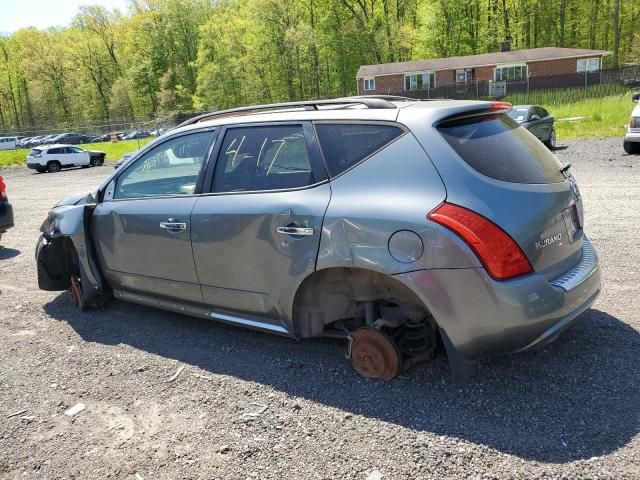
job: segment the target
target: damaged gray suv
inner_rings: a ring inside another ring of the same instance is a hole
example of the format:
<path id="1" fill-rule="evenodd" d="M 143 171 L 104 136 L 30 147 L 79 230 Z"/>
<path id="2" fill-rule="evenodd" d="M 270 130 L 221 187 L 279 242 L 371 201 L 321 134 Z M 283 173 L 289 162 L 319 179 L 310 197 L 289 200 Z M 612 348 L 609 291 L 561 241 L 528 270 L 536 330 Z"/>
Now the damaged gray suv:
<path id="1" fill-rule="evenodd" d="M 572 174 L 535 137 L 508 117 L 510 105 L 501 102 L 413 101 L 395 97 L 353 97 L 341 99 L 247 107 L 208 114 L 190 120 L 141 149 L 90 195 L 64 200 L 48 213 L 36 251 L 40 289 L 67 290 L 81 309 L 105 304 L 111 297 L 296 338 L 333 337 L 348 339 L 348 354 L 357 372 L 368 377 L 390 379 L 413 365 L 431 359 L 442 345 L 457 379 L 467 377 L 475 360 L 488 356 L 519 351 L 550 342 L 594 302 L 601 289 L 597 255 L 585 235 L 581 195 Z"/>

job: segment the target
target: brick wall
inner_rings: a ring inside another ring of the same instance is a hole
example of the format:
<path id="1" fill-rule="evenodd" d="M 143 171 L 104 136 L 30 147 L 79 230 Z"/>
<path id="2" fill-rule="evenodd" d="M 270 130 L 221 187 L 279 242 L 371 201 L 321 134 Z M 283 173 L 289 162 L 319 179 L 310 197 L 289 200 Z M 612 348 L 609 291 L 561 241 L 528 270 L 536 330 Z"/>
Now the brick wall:
<path id="1" fill-rule="evenodd" d="M 485 66 L 479 67 L 474 68 L 474 80 L 483 81 L 493 80 L 494 74 L 495 66 Z"/>
<path id="2" fill-rule="evenodd" d="M 364 90 L 364 79 L 358 79 L 358 85 L 360 95 L 373 94 L 386 94 L 390 92 L 399 92 L 404 90 L 404 75 L 402 74 L 395 75 L 379 76 L 375 78 L 375 91 Z"/>
<path id="3" fill-rule="evenodd" d="M 455 83 L 455 70 L 440 70 L 435 72 L 436 80 L 436 86 L 439 86 L 447 84 Z"/>
<path id="4" fill-rule="evenodd" d="M 577 58 L 569 58 L 567 59 L 550 60 L 544 61 L 528 62 L 528 71 L 531 76 L 547 76 L 556 75 L 575 74 L 577 71 Z M 584 57 L 587 58 L 595 58 L 593 57 Z"/>

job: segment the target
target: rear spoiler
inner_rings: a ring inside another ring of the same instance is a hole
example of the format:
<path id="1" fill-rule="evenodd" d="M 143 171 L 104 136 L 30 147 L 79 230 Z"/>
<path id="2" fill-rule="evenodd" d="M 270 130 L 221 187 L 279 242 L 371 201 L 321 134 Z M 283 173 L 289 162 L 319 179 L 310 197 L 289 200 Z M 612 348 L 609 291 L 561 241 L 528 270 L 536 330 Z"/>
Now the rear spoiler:
<path id="1" fill-rule="evenodd" d="M 489 102 L 474 104 L 463 110 L 458 111 L 439 120 L 435 123 L 438 125 L 452 121 L 469 118 L 480 116 L 503 114 L 507 113 L 512 109 L 512 104 L 508 102 L 496 101 Z"/>

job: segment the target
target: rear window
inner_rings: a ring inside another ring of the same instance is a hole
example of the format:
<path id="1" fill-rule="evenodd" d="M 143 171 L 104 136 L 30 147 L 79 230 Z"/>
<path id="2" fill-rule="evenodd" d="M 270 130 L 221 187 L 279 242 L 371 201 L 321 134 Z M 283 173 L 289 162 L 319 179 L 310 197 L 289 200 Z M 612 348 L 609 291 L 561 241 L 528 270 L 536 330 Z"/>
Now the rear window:
<path id="1" fill-rule="evenodd" d="M 561 183 L 566 179 L 560 170 L 562 165 L 548 149 L 534 136 L 506 115 L 496 115 L 457 120 L 440 124 L 438 131 L 462 159 L 479 173 L 498 180 L 514 183 L 535 184 Z"/>
<path id="2" fill-rule="evenodd" d="M 39 149 L 33 148 L 35 149 L 31 149 L 29 153 L 29 156 L 35 156 L 41 154 L 41 150 Z"/>
<path id="3" fill-rule="evenodd" d="M 394 126 L 379 124 L 322 124 L 315 125 L 321 147 L 329 172 L 332 177 L 336 176 L 343 172 L 388 144 L 398 137 L 403 134 L 403 129 Z"/>

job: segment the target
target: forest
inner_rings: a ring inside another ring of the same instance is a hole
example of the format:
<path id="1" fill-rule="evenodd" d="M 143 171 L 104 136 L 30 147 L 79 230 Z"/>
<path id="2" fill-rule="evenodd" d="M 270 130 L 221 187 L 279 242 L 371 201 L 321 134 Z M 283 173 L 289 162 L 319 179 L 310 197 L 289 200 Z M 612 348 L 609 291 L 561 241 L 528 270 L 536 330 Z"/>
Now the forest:
<path id="1" fill-rule="evenodd" d="M 498 51 L 501 41 L 509 38 L 513 49 L 555 46 L 611 50 L 604 68 L 640 63 L 640 0 L 130 0 L 126 11 L 111 10 L 98 6 L 82 6 L 67 27 L 42 30 L 30 28 L 0 35 L 0 130 L 18 132 L 51 125 L 79 126 L 90 123 L 110 124 L 117 121 L 169 117 L 179 112 L 203 111 L 257 103 L 355 94 L 355 76 L 359 65 Z"/>

